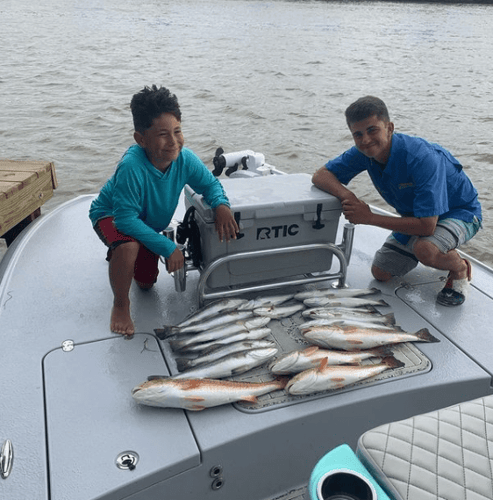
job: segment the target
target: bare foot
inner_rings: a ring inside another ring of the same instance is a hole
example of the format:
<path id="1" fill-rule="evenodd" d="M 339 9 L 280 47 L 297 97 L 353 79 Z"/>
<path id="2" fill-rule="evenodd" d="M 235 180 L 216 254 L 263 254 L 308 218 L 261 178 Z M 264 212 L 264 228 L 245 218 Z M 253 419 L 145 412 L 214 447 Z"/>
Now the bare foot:
<path id="1" fill-rule="evenodd" d="M 112 310 L 110 327 L 112 332 L 121 334 L 126 335 L 133 335 L 135 331 L 133 322 L 131 318 L 130 313 L 129 307 L 125 306 L 121 307 L 114 306 Z"/>

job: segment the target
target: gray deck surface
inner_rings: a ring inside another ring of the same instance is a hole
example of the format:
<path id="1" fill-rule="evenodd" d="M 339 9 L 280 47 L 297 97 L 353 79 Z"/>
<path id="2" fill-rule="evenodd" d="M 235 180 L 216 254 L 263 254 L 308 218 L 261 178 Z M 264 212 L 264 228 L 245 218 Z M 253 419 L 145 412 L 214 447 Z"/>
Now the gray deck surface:
<path id="1" fill-rule="evenodd" d="M 333 447 L 346 442 L 354 448 L 360 434 L 377 425 L 491 393 L 493 362 L 491 337 L 493 283 L 491 270 L 475 261 L 471 296 L 464 305 L 453 310 L 436 304 L 434 297 L 444 283 L 444 274 L 429 271 L 421 266 L 407 276 L 382 285 L 372 280 L 369 270 L 373 254 L 387 233 L 360 226 L 356 227 L 355 246 L 348 273 L 348 286 L 358 288 L 378 286 L 398 322 L 405 330 L 414 331 L 426 326 L 441 342 L 415 345 L 431 365 L 431 369 L 352 390 L 343 391 L 261 412 L 230 405 L 200 412 L 141 407 L 134 402 L 129 391 L 152 373 L 171 373 L 174 363 L 165 356 L 166 346 L 155 338 L 153 331 L 163 325 L 177 323 L 197 308 L 197 272 L 190 273 L 185 294 L 174 293 L 173 280 L 162 268 L 156 287 L 147 293 L 133 287 L 131 294 L 133 315 L 138 333 L 131 342 L 109 332 L 109 315 L 112 297 L 108 282 L 104 248 L 90 226 L 87 212 L 92 197 L 85 195 L 35 221 L 13 245 L 0 265 L 0 321 L 2 338 L 0 372 L 3 384 L 0 402 L 0 441 L 12 439 L 16 457 L 10 478 L 0 481 L 0 495 L 5 499 L 102 500 L 204 499 L 237 500 L 291 499 L 290 492 L 302 492 L 316 461 Z M 116 455 L 129 449 L 138 452 L 140 459 L 135 471 L 121 471 L 115 465 Z M 211 490 L 211 467 L 222 465 L 225 485 L 217 491 Z M 76 349 L 68 353 L 61 350 L 63 341 L 74 340 Z"/>

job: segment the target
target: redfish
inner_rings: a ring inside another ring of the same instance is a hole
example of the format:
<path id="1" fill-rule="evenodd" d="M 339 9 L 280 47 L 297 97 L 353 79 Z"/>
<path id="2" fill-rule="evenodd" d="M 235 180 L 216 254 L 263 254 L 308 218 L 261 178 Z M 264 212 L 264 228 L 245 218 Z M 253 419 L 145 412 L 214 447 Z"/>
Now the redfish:
<path id="1" fill-rule="evenodd" d="M 320 367 L 306 370 L 296 375 L 290 380 L 286 386 L 286 390 L 293 395 L 304 395 L 332 389 L 338 389 L 375 376 L 387 370 L 404 366 L 404 364 L 391 356 L 389 357 L 383 359 L 381 364 L 358 366 L 345 365 L 335 366 L 329 366 L 327 360 L 323 360 Z"/>
<path id="2" fill-rule="evenodd" d="M 409 342 L 439 342 L 439 340 L 432 336 L 428 329 L 424 328 L 414 333 L 408 333 L 397 329 L 393 332 L 386 330 L 384 331 L 377 328 L 358 328 L 353 326 L 341 325 L 314 327 L 303 332 L 304 337 L 311 342 L 322 347 L 333 349 L 340 349 L 348 351 L 369 349 L 385 345 Z"/>
<path id="3" fill-rule="evenodd" d="M 174 408 L 179 408 L 194 411 L 199 411 L 207 408 L 240 401 L 256 403 L 258 396 L 271 392 L 284 389 L 288 380 L 284 377 L 270 382 L 258 383 L 251 383 L 206 379 L 186 379 L 178 380 L 171 378 L 163 378 L 151 380 L 137 386 L 132 391 L 132 396 L 138 403 L 150 406 Z"/>

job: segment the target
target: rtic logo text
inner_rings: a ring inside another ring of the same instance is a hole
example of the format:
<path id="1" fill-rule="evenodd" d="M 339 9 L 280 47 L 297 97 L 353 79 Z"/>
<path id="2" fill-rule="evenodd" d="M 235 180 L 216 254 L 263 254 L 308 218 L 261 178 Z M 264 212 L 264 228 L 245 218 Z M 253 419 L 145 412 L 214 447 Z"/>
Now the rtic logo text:
<path id="1" fill-rule="evenodd" d="M 257 228 L 257 240 L 272 239 L 282 237 L 295 236 L 299 231 L 299 227 L 296 223 L 291 225 L 284 225 L 269 227 L 263 227 Z"/>

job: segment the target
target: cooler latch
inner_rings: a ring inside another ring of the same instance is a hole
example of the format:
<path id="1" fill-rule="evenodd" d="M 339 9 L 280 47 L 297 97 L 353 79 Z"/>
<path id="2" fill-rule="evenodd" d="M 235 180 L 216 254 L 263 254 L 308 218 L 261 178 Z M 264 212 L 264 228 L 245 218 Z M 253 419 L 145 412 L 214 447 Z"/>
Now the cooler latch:
<path id="1" fill-rule="evenodd" d="M 321 229 L 325 227 L 325 225 L 321 223 L 321 214 L 323 206 L 320 202 L 318 205 L 317 203 L 316 214 L 317 217 L 315 223 L 311 226 L 315 229 Z"/>
<path id="2" fill-rule="evenodd" d="M 241 213 L 239 212 L 234 212 L 234 218 L 238 226 L 239 227 L 240 227 L 240 223 Z M 244 237 L 244 233 L 242 233 L 238 232 L 236 235 L 236 239 L 238 240 Z"/>

